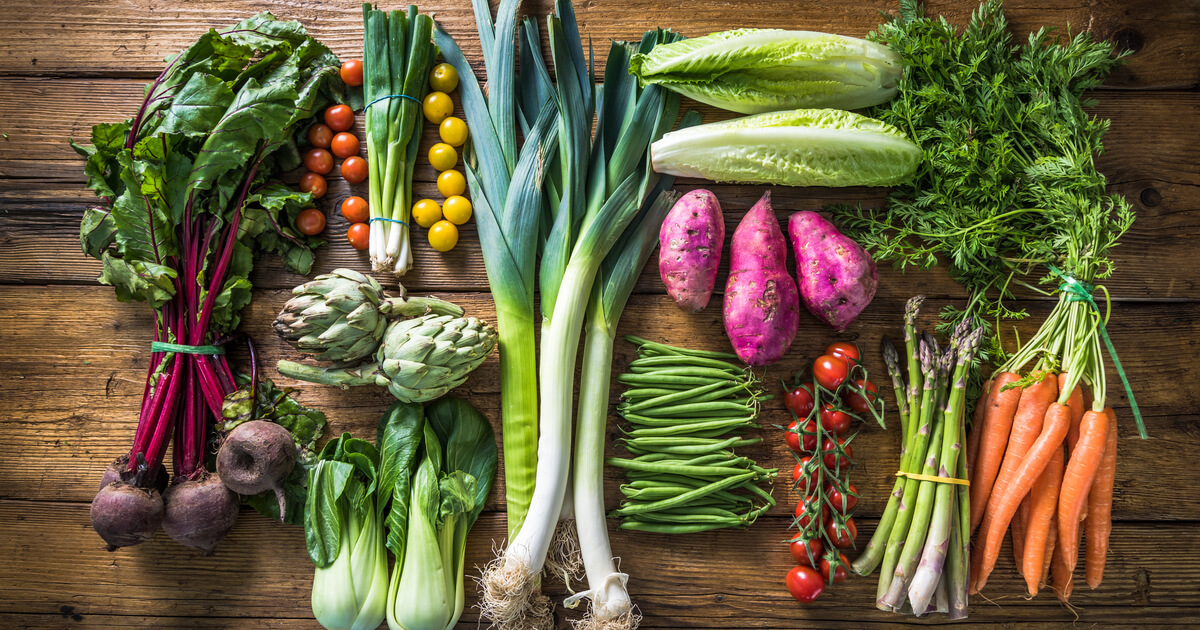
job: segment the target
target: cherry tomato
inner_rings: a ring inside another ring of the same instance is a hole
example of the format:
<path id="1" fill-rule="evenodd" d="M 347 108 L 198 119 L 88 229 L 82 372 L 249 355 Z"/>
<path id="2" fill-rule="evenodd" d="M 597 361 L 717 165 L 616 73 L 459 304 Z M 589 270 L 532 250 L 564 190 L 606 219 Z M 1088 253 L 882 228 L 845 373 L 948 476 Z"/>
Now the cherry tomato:
<path id="1" fill-rule="evenodd" d="M 472 216 L 472 204 L 468 199 L 462 196 L 451 196 L 444 201 L 442 211 L 446 219 L 458 225 L 466 224 Z"/>
<path id="2" fill-rule="evenodd" d="M 326 223 L 325 215 L 319 210 L 314 208 L 310 208 L 299 213 L 296 220 L 296 228 L 303 234 L 311 236 L 321 233 L 324 230 Z"/>
<path id="3" fill-rule="evenodd" d="M 445 93 L 450 93 L 456 88 L 459 82 L 459 78 L 457 72 L 453 66 L 447 63 L 440 63 L 433 68 L 429 77 L 429 84 L 431 89 Z"/>
<path id="4" fill-rule="evenodd" d="M 315 200 L 324 196 L 327 191 L 327 182 L 322 175 L 314 172 L 306 172 L 300 179 L 298 187 L 301 192 L 311 193 Z"/>
<path id="5" fill-rule="evenodd" d="M 319 148 L 313 148 L 304 154 L 303 161 L 305 168 L 315 173 L 323 175 L 328 174 L 333 169 L 333 158 L 329 151 Z"/>
<path id="6" fill-rule="evenodd" d="M 340 169 L 341 175 L 348 183 L 355 184 L 360 183 L 368 178 L 368 167 L 366 161 L 357 155 L 346 158 L 342 163 Z"/>
<path id="7" fill-rule="evenodd" d="M 357 155 L 360 148 L 360 144 L 358 138 L 350 132 L 340 132 L 333 137 L 331 144 L 331 149 L 333 154 L 340 158 L 347 158 Z"/>
<path id="8" fill-rule="evenodd" d="M 836 487 L 831 487 L 827 490 L 826 495 L 834 510 L 844 515 L 852 511 L 857 505 L 858 501 L 857 490 L 853 483 L 847 483 L 845 488 L 846 492 L 844 493 Z"/>
<path id="9" fill-rule="evenodd" d="M 439 126 L 442 121 L 452 114 L 454 105 L 452 100 L 446 93 L 435 91 L 429 93 L 425 98 L 422 104 L 424 117 L 430 122 Z"/>
<path id="10" fill-rule="evenodd" d="M 309 128 L 307 136 L 309 141 L 314 147 L 328 149 L 331 145 L 333 134 L 332 128 L 324 124 L 318 123 L 313 125 Z"/>
<path id="11" fill-rule="evenodd" d="M 849 566 L 849 561 L 843 553 L 838 552 L 839 560 L 837 567 L 833 571 L 833 576 L 832 583 L 839 583 L 844 581 L 847 577 L 846 567 Z M 822 557 L 819 563 L 821 576 L 829 584 L 831 564 L 827 557 Z"/>
<path id="12" fill-rule="evenodd" d="M 830 355 L 822 355 L 814 362 L 813 369 L 816 380 L 823 387 L 834 391 L 846 380 L 849 370 L 848 364 L 843 359 Z"/>
<path id="13" fill-rule="evenodd" d="M 814 567 L 813 559 L 820 559 L 823 549 L 823 544 L 819 538 L 813 538 L 806 543 L 798 540 L 790 543 L 790 551 L 797 564 L 801 566 Z"/>
<path id="14" fill-rule="evenodd" d="M 343 82 L 347 85 L 357 87 L 363 85 L 363 64 L 361 60 L 355 59 L 344 61 L 340 69 L 340 75 Z"/>
<path id="15" fill-rule="evenodd" d="M 858 363 L 861 359 L 861 354 L 857 345 L 851 342 L 835 342 L 827 347 L 825 351 L 825 355 L 831 355 L 841 359 L 851 365 Z"/>
<path id="16" fill-rule="evenodd" d="M 439 136 L 443 142 L 454 147 L 462 146 L 466 142 L 468 135 L 468 130 L 465 122 L 460 118 L 453 116 L 449 116 L 442 121 L 439 126 Z"/>
<path id="17" fill-rule="evenodd" d="M 357 250 L 364 250 L 369 247 L 370 229 L 368 223 L 354 223 L 349 228 L 347 232 L 347 238 L 351 246 Z"/>
<path id="18" fill-rule="evenodd" d="M 825 532 L 828 538 L 833 545 L 838 548 L 846 548 L 852 545 L 857 536 L 857 531 L 856 526 L 852 517 L 847 517 L 843 526 L 839 526 L 836 520 L 827 518 L 825 526 Z"/>
<path id="19" fill-rule="evenodd" d="M 436 185 L 439 192 L 445 197 L 460 196 L 464 194 L 466 190 L 466 180 L 462 173 L 454 169 L 450 169 L 440 173 L 436 180 Z"/>
<path id="20" fill-rule="evenodd" d="M 341 203 L 341 211 L 344 218 L 351 223 L 367 223 L 369 220 L 369 206 L 367 201 L 359 196 L 349 196 Z"/>
<path id="21" fill-rule="evenodd" d="M 823 593 L 825 585 L 817 571 L 810 567 L 798 566 L 792 568 L 787 574 L 785 582 L 789 592 L 799 603 L 810 603 L 814 601 Z"/>
<path id="22" fill-rule="evenodd" d="M 843 400 L 851 409 L 857 413 L 869 413 L 871 409 L 875 404 L 878 398 L 878 389 L 874 384 L 859 378 L 853 384 L 855 389 L 865 392 L 865 397 L 861 394 L 848 388 L 843 394 Z"/>
<path id="23" fill-rule="evenodd" d="M 422 199 L 414 204 L 411 213 L 411 217 L 416 221 L 418 225 L 424 228 L 430 228 L 439 221 L 443 219 L 441 206 L 435 201 L 431 199 Z"/>
<path id="24" fill-rule="evenodd" d="M 828 513 L 828 509 L 817 494 L 809 494 L 796 506 L 795 515 L 798 520 L 797 525 L 801 532 L 805 530 L 813 520 L 813 516 L 817 516 L 823 522 L 827 519 Z M 819 507 L 819 517 L 818 514 L 818 505 Z"/>
<path id="25" fill-rule="evenodd" d="M 798 418 L 803 419 L 807 417 L 814 407 L 814 398 L 808 385 L 802 385 L 785 392 L 784 399 L 785 406 L 795 414 Z"/>
<path id="26" fill-rule="evenodd" d="M 430 164 L 435 170 L 442 171 L 451 169 L 456 166 L 458 158 L 458 154 L 454 147 L 445 143 L 436 143 L 430 149 L 428 153 L 428 159 Z"/>
<path id="27" fill-rule="evenodd" d="M 801 445 L 801 436 L 798 432 L 798 422 L 794 421 L 788 425 L 785 435 L 785 439 L 787 444 L 791 450 L 797 453 L 802 453 L 803 449 Z"/>
<path id="28" fill-rule="evenodd" d="M 840 437 L 836 439 L 836 445 L 832 438 L 827 438 L 823 441 L 821 450 L 824 455 L 824 462 L 826 467 L 832 470 L 839 467 L 843 470 L 847 468 L 853 456 L 853 450 L 851 445 L 845 444 L 845 439 Z M 842 453 L 839 455 L 837 448 L 842 446 Z"/>
<path id="29" fill-rule="evenodd" d="M 326 125 L 336 132 L 348 131 L 353 126 L 354 120 L 354 114 L 352 109 L 348 105 L 340 104 L 327 108 L 324 113 L 324 121 Z"/>
<path id="30" fill-rule="evenodd" d="M 807 496 L 811 487 L 815 484 L 816 472 L 813 468 L 812 460 L 812 456 L 804 456 L 796 464 L 793 470 L 793 487 L 794 491 L 802 496 Z"/>
<path id="31" fill-rule="evenodd" d="M 851 427 L 852 419 L 850 415 L 838 409 L 832 404 L 824 404 L 820 413 L 820 419 L 821 425 L 826 431 L 836 435 L 844 435 L 848 433 Z"/>
<path id="32" fill-rule="evenodd" d="M 428 230 L 427 237 L 430 244 L 434 249 L 440 252 L 447 252 L 453 249 L 457 243 L 458 239 L 458 230 L 456 224 L 444 219 L 435 223 Z"/>

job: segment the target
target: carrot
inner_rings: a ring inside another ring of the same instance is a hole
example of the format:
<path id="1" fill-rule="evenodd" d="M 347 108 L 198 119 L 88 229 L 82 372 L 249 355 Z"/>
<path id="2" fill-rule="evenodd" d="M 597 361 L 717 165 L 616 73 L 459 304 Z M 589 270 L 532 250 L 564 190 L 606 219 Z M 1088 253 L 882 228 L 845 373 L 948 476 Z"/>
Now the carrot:
<path id="1" fill-rule="evenodd" d="M 988 526 L 979 540 L 972 554 L 973 569 L 978 566 L 978 573 L 974 580 L 974 593 L 982 588 L 994 567 L 999 554 L 1002 538 L 1022 500 L 1052 459 L 1054 451 L 1060 449 L 1069 424 L 1069 407 L 1052 401 L 1045 412 L 1042 431 L 1009 477 L 1005 478 L 1003 469 L 989 501 L 985 522 Z M 1049 390 L 1057 387 L 1052 379 L 1043 379 L 1039 383 L 1049 383 Z M 1013 426 L 1022 419 L 1019 412 Z M 1026 390 L 1037 388 L 1037 383 Z M 1027 416 L 1024 420 L 1032 423 Z"/>
<path id="2" fill-rule="evenodd" d="M 1043 568 L 1046 564 L 1047 542 L 1053 525 L 1052 520 L 1057 511 L 1059 490 L 1061 486 L 1065 459 L 1061 445 L 1053 452 L 1049 463 L 1031 488 L 1029 496 L 1029 521 L 1026 527 L 1026 537 L 1024 547 L 1023 572 L 1030 597 L 1037 595 L 1042 580 Z"/>
<path id="3" fill-rule="evenodd" d="M 1062 541 L 1064 537 L 1060 530 L 1057 539 L 1057 543 L 1054 550 L 1051 565 L 1051 588 L 1058 598 L 1064 603 L 1068 602 L 1073 589 L 1073 581 L 1072 570 L 1067 567 L 1066 560 L 1063 554 L 1063 548 Z"/>
<path id="4" fill-rule="evenodd" d="M 1081 421 L 1079 438 L 1066 466 L 1058 507 L 1059 538 L 1058 545 L 1062 547 L 1066 568 L 1073 572 L 1077 563 L 1080 532 L 1080 516 L 1086 508 L 1085 494 L 1094 481 L 1104 454 L 1108 433 L 1109 418 L 1103 411 L 1087 410 Z"/>
<path id="5" fill-rule="evenodd" d="M 1100 585 L 1103 577 L 1112 525 L 1111 514 L 1117 455 L 1117 436 L 1116 415 L 1109 406 L 1103 409 L 1109 420 L 1108 435 L 1103 456 L 1088 496 L 1087 518 L 1085 527 L 1087 542 L 1085 577 L 1090 588 L 1095 589 Z"/>
<path id="6" fill-rule="evenodd" d="M 1050 573 L 1052 561 L 1056 544 L 1058 528 L 1057 523 L 1057 513 L 1051 514 L 1051 521 L 1049 530 L 1043 559 L 1043 564 L 1039 584 L 1039 589 L 1045 587 Z"/>
<path id="7" fill-rule="evenodd" d="M 1010 536 L 1013 550 L 1015 566 L 1020 574 L 1023 570 L 1023 562 L 1025 541 L 1027 536 L 1026 532 L 1026 528 L 1028 521 L 1028 496 L 1021 503 L 1018 509 L 1017 513 L 1010 526 Z"/>
<path id="8" fill-rule="evenodd" d="M 967 478 L 970 479 L 973 473 L 973 468 L 979 449 L 985 412 L 988 407 L 987 402 L 993 381 L 989 379 L 983 385 L 980 397 L 976 402 L 968 438 L 966 455 L 967 473 Z"/>
<path id="9" fill-rule="evenodd" d="M 1014 417 L 1023 392 L 1019 387 L 1002 391 L 1006 385 L 1019 380 L 1019 375 L 1009 372 L 1002 372 L 995 375 L 987 399 L 987 404 L 982 423 L 977 457 L 970 480 L 971 518 L 971 531 L 974 532 L 983 519 L 985 509 L 1004 455 Z"/>

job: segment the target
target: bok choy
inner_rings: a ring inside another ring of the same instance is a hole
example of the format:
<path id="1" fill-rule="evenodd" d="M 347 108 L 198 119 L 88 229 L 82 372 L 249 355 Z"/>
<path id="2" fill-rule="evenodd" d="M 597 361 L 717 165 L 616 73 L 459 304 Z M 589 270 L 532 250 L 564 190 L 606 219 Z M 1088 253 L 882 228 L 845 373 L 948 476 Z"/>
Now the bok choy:
<path id="1" fill-rule="evenodd" d="M 630 71 L 644 84 L 658 84 L 694 100 L 739 113 L 752 114 L 799 108 L 859 109 L 888 101 L 895 95 L 901 74 L 900 58 L 884 45 L 856 38 L 819 32 L 766 29 L 738 29 L 672 43 L 632 57 Z"/>

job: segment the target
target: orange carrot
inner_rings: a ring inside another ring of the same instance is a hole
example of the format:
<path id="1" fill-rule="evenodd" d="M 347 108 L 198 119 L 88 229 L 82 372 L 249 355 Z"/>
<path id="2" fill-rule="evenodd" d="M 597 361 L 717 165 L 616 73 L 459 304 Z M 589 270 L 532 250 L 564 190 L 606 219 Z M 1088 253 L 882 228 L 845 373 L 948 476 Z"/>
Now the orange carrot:
<path id="1" fill-rule="evenodd" d="M 967 480 L 972 477 L 974 464 L 979 451 L 985 412 L 988 407 L 987 402 L 993 380 L 989 379 L 983 385 L 980 397 L 976 402 L 968 438 L 966 455 L 967 471 Z"/>
<path id="2" fill-rule="evenodd" d="M 1104 454 L 1108 433 L 1109 418 L 1103 411 L 1087 410 L 1081 421 L 1079 438 L 1066 466 L 1058 507 L 1059 539 L 1058 544 L 1062 548 L 1066 568 L 1072 573 L 1077 563 L 1080 532 L 1080 516 L 1086 508 L 1085 494 L 1094 481 Z"/>
<path id="3" fill-rule="evenodd" d="M 1025 541 L 1027 537 L 1026 530 L 1026 526 L 1028 522 L 1028 496 L 1021 503 L 1015 516 L 1011 523 L 1009 532 L 1012 544 L 1015 566 L 1019 574 L 1023 571 L 1023 562 Z"/>
<path id="4" fill-rule="evenodd" d="M 1058 527 L 1057 526 L 1057 513 L 1051 514 L 1051 521 L 1044 554 L 1043 563 L 1039 585 L 1039 589 L 1045 587 L 1049 576 L 1056 543 Z"/>
<path id="5" fill-rule="evenodd" d="M 1071 423 L 1066 440 L 1068 450 L 1067 454 L 1068 458 L 1073 447 L 1078 437 L 1079 425 L 1085 410 L 1085 405 L 1083 393 L 1083 386 L 1080 382 L 1071 393 L 1066 405 L 1071 409 Z M 1068 373 L 1064 372 L 1059 375 L 1058 379 L 1060 394 L 1068 379 Z"/>
<path id="6" fill-rule="evenodd" d="M 984 517 L 989 526 L 977 541 L 971 560 L 973 567 L 978 566 L 978 573 L 974 580 L 974 590 L 982 589 L 997 560 L 1003 536 L 1018 508 L 1021 501 L 1050 462 L 1055 450 L 1061 449 L 1069 423 L 1069 408 L 1053 401 L 1048 405 L 1040 433 L 1010 476 L 1005 478 L 1003 469 L 994 489 L 987 510 L 990 514 Z M 1056 389 L 1056 384 L 1052 379 L 1043 379 L 1039 383 L 1049 383 L 1049 389 Z M 1018 414 L 1013 427 L 1023 418 Z M 1026 390 L 1036 388 L 1037 383 Z M 1033 422 L 1027 416 L 1024 421 Z"/>
<path id="7" fill-rule="evenodd" d="M 977 528 L 983 519 L 985 509 L 1004 455 L 1014 417 L 1023 392 L 1019 387 L 1002 391 L 1005 386 L 1020 379 L 1019 375 L 1009 372 L 1002 372 L 995 375 L 988 395 L 982 424 L 977 457 L 971 476 L 970 506 L 971 528 L 972 532 Z"/>
<path id="8" fill-rule="evenodd" d="M 1087 541 L 1085 577 L 1090 588 L 1095 589 L 1100 585 L 1103 577 L 1112 525 L 1111 514 L 1117 455 L 1117 436 L 1116 415 L 1109 406 L 1103 409 L 1109 420 L 1108 435 L 1103 456 L 1088 496 L 1087 518 L 1085 527 Z"/>
<path id="9" fill-rule="evenodd" d="M 1068 602 L 1073 589 L 1073 581 L 1072 570 L 1067 566 L 1063 551 L 1062 541 L 1064 537 L 1060 531 L 1057 538 L 1057 543 L 1053 553 L 1051 565 L 1051 588 L 1063 604 Z"/>
<path id="10" fill-rule="evenodd" d="M 1026 529 L 1026 537 L 1024 547 L 1023 572 L 1030 597 L 1035 596 L 1039 590 L 1046 558 L 1047 545 L 1053 518 L 1057 511 L 1059 490 L 1061 486 L 1064 464 L 1063 449 L 1060 445 L 1053 453 L 1049 463 L 1033 485 L 1028 498 L 1029 504 L 1029 519 Z"/>

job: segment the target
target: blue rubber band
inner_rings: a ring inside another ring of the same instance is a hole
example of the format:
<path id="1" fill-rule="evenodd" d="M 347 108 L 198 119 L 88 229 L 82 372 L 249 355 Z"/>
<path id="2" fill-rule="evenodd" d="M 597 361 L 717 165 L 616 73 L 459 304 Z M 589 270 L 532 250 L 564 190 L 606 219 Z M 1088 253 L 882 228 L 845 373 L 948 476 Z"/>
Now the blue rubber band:
<path id="1" fill-rule="evenodd" d="M 406 222 L 395 219 L 382 217 L 369 218 L 368 224 L 377 221 L 384 221 L 396 223 L 407 226 L 410 225 Z"/>
<path id="2" fill-rule="evenodd" d="M 405 98 L 413 101 L 418 104 L 422 104 L 420 100 L 414 97 L 404 94 L 395 94 L 391 95 L 386 95 L 373 100 L 364 107 L 364 111 L 376 103 L 394 98 Z"/>

